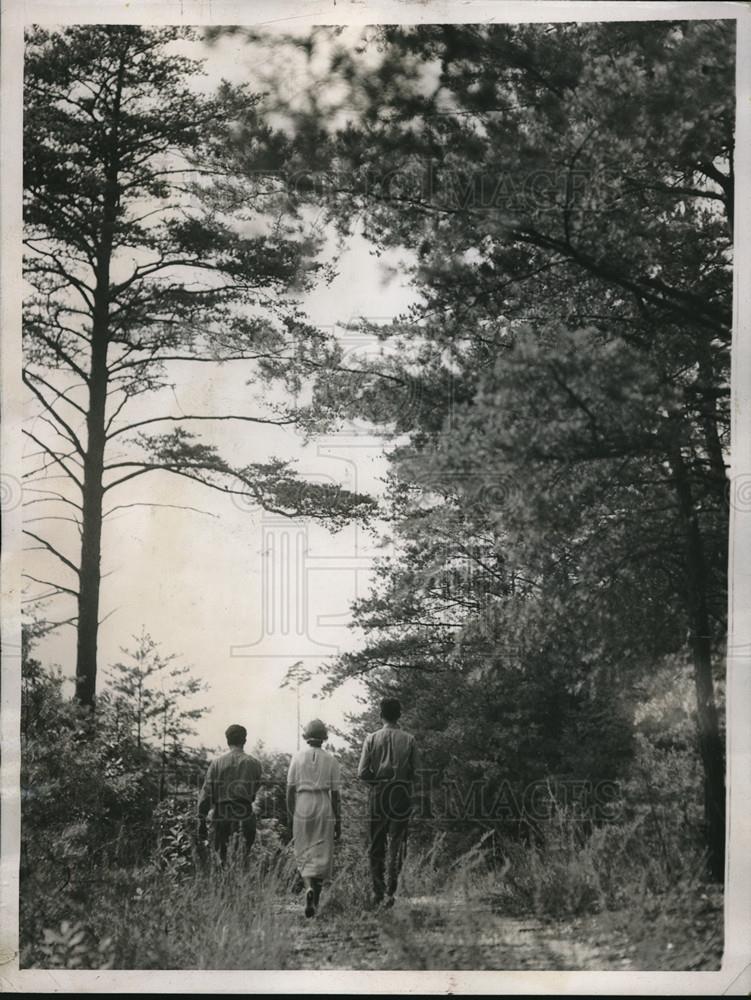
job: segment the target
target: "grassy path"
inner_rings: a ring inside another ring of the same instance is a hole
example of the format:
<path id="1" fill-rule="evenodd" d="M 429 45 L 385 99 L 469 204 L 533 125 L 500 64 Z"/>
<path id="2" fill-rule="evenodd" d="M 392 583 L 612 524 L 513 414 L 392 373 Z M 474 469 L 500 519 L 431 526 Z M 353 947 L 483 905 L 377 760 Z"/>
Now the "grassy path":
<path id="1" fill-rule="evenodd" d="M 307 921 L 299 904 L 283 904 L 284 916 L 292 944 L 289 968 L 307 969 L 504 970 L 544 969 L 555 970 L 575 970 L 605 968 L 629 969 L 631 965 L 626 949 L 614 942 L 597 943 L 596 926 L 562 922 L 545 923 L 535 919 L 521 919 L 496 913 L 487 905 L 457 897 L 424 896 L 400 899 L 392 910 L 341 915 L 334 905 L 323 904 L 315 918 Z"/>

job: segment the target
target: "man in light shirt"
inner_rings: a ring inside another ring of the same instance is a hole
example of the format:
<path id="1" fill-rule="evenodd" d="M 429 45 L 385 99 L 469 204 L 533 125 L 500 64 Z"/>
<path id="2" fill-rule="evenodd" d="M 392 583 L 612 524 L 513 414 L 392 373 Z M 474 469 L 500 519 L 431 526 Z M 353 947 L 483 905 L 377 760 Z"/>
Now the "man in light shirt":
<path id="1" fill-rule="evenodd" d="M 405 854 L 412 795 L 412 787 L 417 769 L 417 749 L 414 737 L 400 728 L 401 704 L 396 698 L 384 698 L 381 703 L 382 728 L 368 735 L 364 742 L 357 776 L 370 785 L 369 806 L 369 856 L 375 904 L 393 905 L 399 877 Z"/>
<path id="2" fill-rule="evenodd" d="M 247 853 L 252 846 L 256 835 L 256 821 L 253 803 L 260 784 L 262 770 L 259 760 L 243 752 L 248 733 L 242 725 L 230 725 L 225 734 L 229 750 L 211 762 L 199 796 L 198 809 L 198 834 L 200 842 L 207 839 L 206 817 L 213 810 L 213 834 L 214 848 L 223 863 L 226 859 L 228 847 L 233 838 L 238 840 Z"/>

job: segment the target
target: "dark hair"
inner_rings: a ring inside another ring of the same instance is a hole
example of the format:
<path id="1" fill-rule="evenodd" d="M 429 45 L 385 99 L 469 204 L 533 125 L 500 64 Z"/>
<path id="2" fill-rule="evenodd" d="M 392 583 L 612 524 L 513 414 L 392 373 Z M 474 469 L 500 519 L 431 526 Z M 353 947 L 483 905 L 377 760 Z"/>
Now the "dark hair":
<path id="1" fill-rule="evenodd" d="M 318 741 L 318 746 L 322 742 L 328 739 L 328 731 L 324 722 L 319 719 L 312 719 L 305 727 L 303 731 L 303 736 L 306 742 Z"/>
<path id="2" fill-rule="evenodd" d="M 233 724 L 228 727 L 225 733 L 226 740 L 229 746 L 242 746 L 245 744 L 247 737 L 247 731 L 245 726 Z"/>
<path id="3" fill-rule="evenodd" d="M 397 722 L 401 715 L 401 704 L 399 700 L 395 698 L 385 698 L 381 701 L 380 710 L 381 717 L 388 722 L 394 723 Z"/>

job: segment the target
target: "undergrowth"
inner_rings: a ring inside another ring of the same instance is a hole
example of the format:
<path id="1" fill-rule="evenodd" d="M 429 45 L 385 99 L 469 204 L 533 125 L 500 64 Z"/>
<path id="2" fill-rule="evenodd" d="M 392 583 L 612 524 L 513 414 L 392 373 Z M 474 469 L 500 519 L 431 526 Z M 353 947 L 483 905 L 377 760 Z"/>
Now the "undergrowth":
<path id="1" fill-rule="evenodd" d="M 325 889 L 319 914 L 311 924 L 303 918 L 299 883 L 289 845 L 283 844 L 273 824 L 260 823 L 259 839 L 248 862 L 234 857 L 223 870 L 211 858 L 200 860 L 186 838 L 181 854 L 174 846 L 181 838 L 167 838 L 159 854 L 147 866 L 89 869 L 89 877 L 53 883 L 53 868 L 40 868 L 26 877 L 22 895 L 22 965 L 49 968 L 201 969 L 281 969 L 300 967 L 300 942 L 325 926 L 329 960 L 340 967 L 417 968 L 508 968 L 514 957 L 479 946 L 496 920 L 534 917 L 578 927 L 578 934 L 612 938 L 627 950 L 633 968 L 717 968 L 722 951 L 722 893 L 703 880 L 701 857 L 677 836 L 672 838 L 669 853 L 654 852 L 644 818 L 598 828 L 585 838 L 570 817 L 560 816 L 535 843 L 504 842 L 490 861 L 487 833 L 459 857 L 451 857 L 445 835 L 437 834 L 430 844 L 408 851 L 398 904 L 385 918 L 369 908 L 369 881 L 364 843 L 357 829 L 349 829 L 338 848 L 335 878 Z M 359 935 L 372 941 L 361 955 L 353 945 Z M 315 951 L 306 960 L 314 968 Z"/>

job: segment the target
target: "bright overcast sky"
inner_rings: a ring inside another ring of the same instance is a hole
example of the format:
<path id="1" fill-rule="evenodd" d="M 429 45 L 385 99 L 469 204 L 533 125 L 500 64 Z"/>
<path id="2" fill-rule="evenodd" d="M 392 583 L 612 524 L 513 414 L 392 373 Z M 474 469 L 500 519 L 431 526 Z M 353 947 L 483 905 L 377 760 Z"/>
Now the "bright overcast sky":
<path id="1" fill-rule="evenodd" d="M 300 659 L 309 670 L 359 640 L 347 629 L 352 599 L 366 593 L 377 541 L 361 529 L 345 528 L 335 536 L 319 526 L 282 520 L 234 503 L 230 498 L 160 471 L 119 488 L 116 503 L 191 506 L 193 511 L 167 506 L 130 506 L 112 515 L 104 524 L 101 616 L 110 615 L 100 628 L 100 677 L 143 626 L 167 653 L 176 653 L 211 685 L 204 699 L 210 710 L 198 724 L 200 742 L 212 747 L 222 744 L 224 728 L 234 721 L 248 726 L 250 743 L 261 738 L 269 749 L 293 750 L 296 743 L 296 699 L 293 691 L 278 688 L 289 665 Z M 275 457 L 298 460 L 299 472 L 363 491 L 378 492 L 385 465 L 380 442 L 361 425 L 304 444 L 292 430 L 248 424 L 219 423 L 208 430 L 201 424 L 202 439 L 217 445 L 228 459 L 243 464 Z M 385 285 L 383 264 L 399 265 L 395 257 L 376 259 L 363 239 L 355 237 L 341 259 L 338 276 L 330 286 L 317 288 L 303 301 L 312 322 L 334 328 L 360 316 L 385 320 L 403 311 L 414 296 L 397 277 Z M 137 414 L 217 412 L 256 413 L 242 364 L 219 367 L 188 363 L 172 367 L 176 389 Z M 207 52 L 208 85 L 224 77 L 237 81 L 250 78 L 250 64 L 259 65 L 241 39 L 227 39 Z M 336 726 L 343 726 L 345 713 L 357 708 L 355 686 L 345 687 L 325 701 L 314 698 L 319 681 L 301 689 L 302 717 L 317 715 Z M 43 662 L 60 664 L 67 676 L 74 674 L 75 632 L 70 626 L 50 635 L 37 649 Z M 76 551 L 70 537 L 50 530 L 47 537 Z M 363 346 L 347 334 L 345 347 L 361 350 Z"/>

